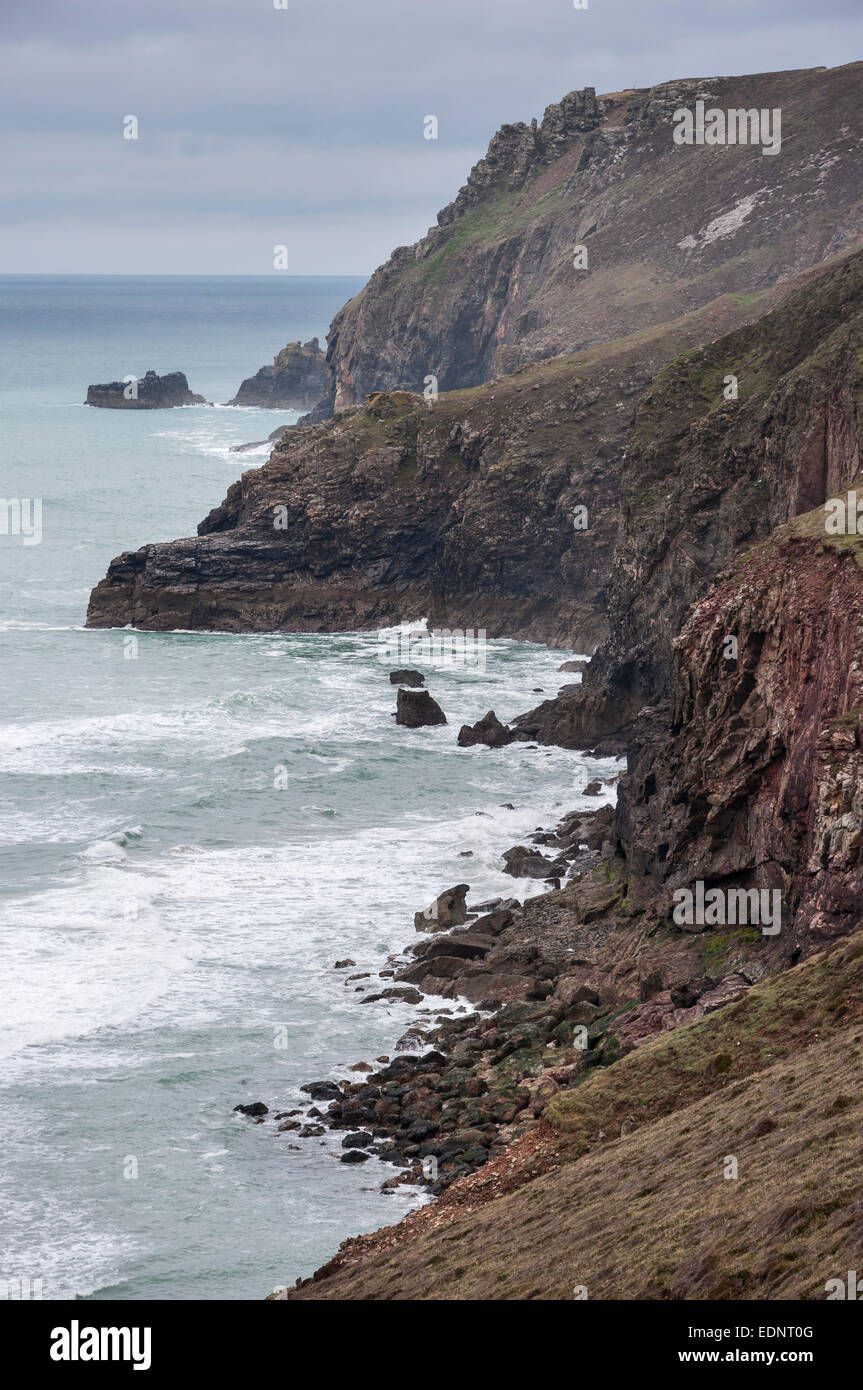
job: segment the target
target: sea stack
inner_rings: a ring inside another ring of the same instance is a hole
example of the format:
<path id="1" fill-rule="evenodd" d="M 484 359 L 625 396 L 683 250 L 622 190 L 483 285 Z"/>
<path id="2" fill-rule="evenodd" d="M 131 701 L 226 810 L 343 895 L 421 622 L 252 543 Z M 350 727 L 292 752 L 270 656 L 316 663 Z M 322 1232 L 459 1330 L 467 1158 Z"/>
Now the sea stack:
<path id="1" fill-rule="evenodd" d="M 176 371 L 160 376 L 153 370 L 148 370 L 143 377 L 128 376 L 125 380 L 88 386 L 85 404 L 98 407 L 116 409 L 160 409 L 191 405 L 207 404 L 205 398 L 192 392 L 184 373 Z"/>
<path id="2" fill-rule="evenodd" d="M 316 337 L 303 344 L 298 341 L 289 343 L 274 357 L 273 365 L 262 367 L 254 376 L 244 380 L 229 405 L 309 411 L 319 402 L 325 393 L 327 378 L 326 357 Z"/>

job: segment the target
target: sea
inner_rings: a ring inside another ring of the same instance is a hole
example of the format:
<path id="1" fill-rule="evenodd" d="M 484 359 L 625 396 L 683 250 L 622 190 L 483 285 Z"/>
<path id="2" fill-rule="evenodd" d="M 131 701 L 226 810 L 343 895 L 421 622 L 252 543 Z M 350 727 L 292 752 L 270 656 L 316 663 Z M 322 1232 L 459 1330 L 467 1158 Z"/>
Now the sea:
<path id="1" fill-rule="evenodd" d="M 458 749 L 455 731 L 492 708 L 505 721 L 559 689 L 564 651 L 500 639 L 426 675 L 449 724 L 413 731 L 395 727 L 386 634 L 239 634 L 84 630 L 88 594 L 117 553 L 191 533 L 243 470 L 264 465 L 270 446 L 237 455 L 230 446 L 261 439 L 297 414 L 221 405 L 288 341 L 325 335 L 335 311 L 363 285 L 358 278 L 21 276 L 0 278 L 0 824 L 0 1295 L 105 1300 L 256 1300 L 320 1266 L 346 1237 L 393 1222 L 426 1197 L 415 1189 L 379 1191 L 394 1170 L 380 1163 L 340 1164 L 340 1134 L 305 1140 L 277 1131 L 273 1113 L 296 1108 L 305 1082 L 345 1076 L 351 1063 L 391 1054 L 419 1010 L 402 1002 L 361 1003 L 391 955 L 417 940 L 413 914 L 454 883 L 470 883 L 469 902 L 541 891 L 539 884 L 502 875 L 502 852 L 584 801 L 582 787 L 614 765 L 573 751 L 532 747 Z M 84 406 L 87 385 L 179 368 L 212 406 L 117 412 Z M 424 1021 L 465 1008 L 464 1002 L 428 1000 Z M 261 1125 L 234 1109 L 258 1100 L 271 1110 Z"/>

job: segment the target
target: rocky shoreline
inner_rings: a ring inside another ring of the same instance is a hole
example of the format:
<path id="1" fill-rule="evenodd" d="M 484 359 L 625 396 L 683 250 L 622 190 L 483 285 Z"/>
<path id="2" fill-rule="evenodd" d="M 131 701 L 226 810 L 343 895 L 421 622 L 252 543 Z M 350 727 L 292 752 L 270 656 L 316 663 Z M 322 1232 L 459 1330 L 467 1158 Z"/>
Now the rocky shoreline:
<path id="1" fill-rule="evenodd" d="M 436 997 L 454 1001 L 458 1010 L 446 1016 L 426 1008 L 395 1045 L 395 1053 L 347 1068 L 354 1076 L 308 1082 L 302 1088 L 309 1101 L 271 1116 L 277 1132 L 295 1139 L 318 1139 L 328 1130 L 343 1132 L 341 1162 L 360 1164 L 375 1156 L 398 1169 L 380 1188 L 388 1192 L 404 1184 L 423 1186 L 436 1195 L 498 1157 L 537 1124 L 551 1095 L 606 1059 L 606 1032 L 615 1009 L 610 999 L 588 983 L 565 945 L 549 940 L 548 925 L 560 893 L 581 885 L 586 920 L 620 895 L 612 879 L 606 887 L 588 884 L 592 869 L 612 859 L 613 806 L 570 812 L 553 830 L 537 831 L 530 846 L 517 846 L 503 855 L 513 878 L 545 879 L 550 891 L 522 902 L 516 897 L 468 905 L 466 883 L 444 892 L 414 922 L 425 938 L 390 959 L 380 975 L 381 989 L 355 982 L 372 979 L 368 973 L 347 974 L 356 963 L 349 957 L 334 964 L 367 1004 L 388 998 L 418 1005 Z M 259 1103 L 236 1107 L 258 1122 L 268 1123 L 269 1108 Z"/>

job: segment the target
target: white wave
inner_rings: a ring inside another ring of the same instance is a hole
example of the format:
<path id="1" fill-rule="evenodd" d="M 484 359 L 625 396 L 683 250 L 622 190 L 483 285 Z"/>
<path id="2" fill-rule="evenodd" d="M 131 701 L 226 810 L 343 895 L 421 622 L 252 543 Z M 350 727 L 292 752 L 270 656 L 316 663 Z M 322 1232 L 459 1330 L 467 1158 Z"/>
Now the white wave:
<path id="1" fill-rule="evenodd" d="M 153 899 L 162 886 L 157 876 L 127 872 L 123 849 L 105 840 L 86 860 L 78 879 L 61 888 L 5 900 L 0 908 L 0 930 L 5 964 L 4 1007 L 0 1022 L 0 1057 L 9 1057 L 24 1047 L 83 1036 L 133 1018 L 164 991 L 175 973 L 188 967 L 190 956 L 178 933 L 165 927 Z M 119 858 L 109 861 L 104 848 L 109 844 Z"/>

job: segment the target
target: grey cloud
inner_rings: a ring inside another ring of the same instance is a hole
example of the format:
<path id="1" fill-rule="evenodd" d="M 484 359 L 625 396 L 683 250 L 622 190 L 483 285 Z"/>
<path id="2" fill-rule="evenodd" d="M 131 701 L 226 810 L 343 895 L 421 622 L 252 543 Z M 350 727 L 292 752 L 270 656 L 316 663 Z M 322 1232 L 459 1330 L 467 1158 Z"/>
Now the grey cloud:
<path id="1" fill-rule="evenodd" d="M 254 273 L 271 228 L 289 224 L 292 251 L 305 273 L 368 273 L 396 245 L 421 235 L 453 195 L 501 122 L 532 118 L 575 86 L 592 85 L 602 92 L 675 78 L 850 62 L 863 48 L 860 0 L 728 0 L 721 6 L 694 6 L 687 0 L 589 0 L 588 11 L 576 11 L 568 0 L 290 0 L 287 12 L 275 11 L 270 0 L 154 0 L 128 6 L 113 0 L 43 0 L 39 7 L 18 7 L 0 20 L 5 79 L 0 95 L 0 140 L 5 176 L 0 202 L 0 270 L 115 270 L 122 235 L 139 270 Z M 140 117 L 140 141 L 123 141 L 121 123 L 127 113 Z M 422 140 L 424 115 L 439 116 L 440 141 Z"/>

